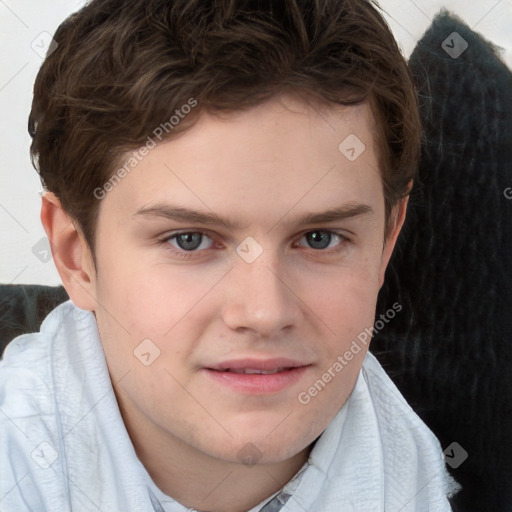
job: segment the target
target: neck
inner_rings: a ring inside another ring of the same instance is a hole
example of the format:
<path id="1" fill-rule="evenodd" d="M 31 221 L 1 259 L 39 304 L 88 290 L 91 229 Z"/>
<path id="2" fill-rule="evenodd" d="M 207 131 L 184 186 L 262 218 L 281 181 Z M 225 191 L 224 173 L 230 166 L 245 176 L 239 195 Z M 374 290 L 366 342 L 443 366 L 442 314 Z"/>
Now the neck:
<path id="1" fill-rule="evenodd" d="M 183 505 L 199 511 L 218 512 L 246 512 L 282 488 L 297 473 L 308 458 L 312 445 L 287 459 L 273 464 L 256 464 L 249 466 L 242 463 L 223 460 L 200 451 L 153 424 L 142 421 L 131 407 L 124 407 L 122 396 L 117 395 L 122 416 L 138 457 L 159 489 Z"/>

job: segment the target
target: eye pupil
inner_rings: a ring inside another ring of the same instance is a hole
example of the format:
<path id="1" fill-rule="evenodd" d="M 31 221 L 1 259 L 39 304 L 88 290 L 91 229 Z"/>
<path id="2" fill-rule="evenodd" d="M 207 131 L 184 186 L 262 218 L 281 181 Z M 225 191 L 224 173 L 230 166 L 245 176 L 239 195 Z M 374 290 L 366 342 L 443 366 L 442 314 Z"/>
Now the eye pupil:
<path id="1" fill-rule="evenodd" d="M 197 249 L 200 245 L 202 240 L 202 233 L 183 233 L 178 235 L 177 235 L 176 239 L 177 243 L 181 249 L 185 250 L 189 250 L 189 251 Z"/>
<path id="2" fill-rule="evenodd" d="M 307 238 L 308 244 L 312 247 L 316 249 L 323 249 L 329 246 L 331 240 L 332 234 L 328 232 L 322 231 L 315 231 L 307 234 Z"/>

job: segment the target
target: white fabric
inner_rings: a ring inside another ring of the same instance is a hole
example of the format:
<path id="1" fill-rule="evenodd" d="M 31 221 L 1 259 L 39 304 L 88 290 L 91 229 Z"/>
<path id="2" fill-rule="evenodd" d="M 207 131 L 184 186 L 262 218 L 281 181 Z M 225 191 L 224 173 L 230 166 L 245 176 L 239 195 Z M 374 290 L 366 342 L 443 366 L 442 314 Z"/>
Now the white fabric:
<path id="1" fill-rule="evenodd" d="M 185 512 L 189 510 L 159 490 L 137 457 L 121 417 L 110 379 L 93 314 L 79 309 L 69 301 L 54 309 L 44 321 L 40 333 L 20 336 L 9 344 L 0 363 L 0 511 L 5 512 L 89 512 Z M 446 496 L 457 491 L 457 484 L 447 475 L 439 443 L 433 434 L 407 404 L 375 358 L 368 353 L 351 397 L 317 441 L 300 475 L 291 480 L 283 490 L 292 495 L 281 508 L 282 512 L 399 512 L 442 512 L 451 510 Z M 269 502 L 268 498 L 250 512 L 255 512 Z"/>

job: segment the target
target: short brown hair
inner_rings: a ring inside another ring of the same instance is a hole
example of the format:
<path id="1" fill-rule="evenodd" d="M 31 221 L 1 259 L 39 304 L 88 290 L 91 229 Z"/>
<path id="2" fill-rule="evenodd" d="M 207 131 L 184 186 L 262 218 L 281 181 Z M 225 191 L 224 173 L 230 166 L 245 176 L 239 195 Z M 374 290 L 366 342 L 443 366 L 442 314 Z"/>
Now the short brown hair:
<path id="1" fill-rule="evenodd" d="M 201 110 L 237 111 L 256 105 L 285 90 L 308 94 L 321 101 L 349 105 L 369 100 L 376 122 L 376 139 L 385 200 L 387 220 L 394 204 L 408 193 L 408 185 L 415 175 L 419 157 L 421 132 L 416 94 L 409 69 L 388 26 L 374 5 L 367 0 L 93 0 L 59 26 L 54 37 L 58 46 L 47 56 L 36 78 L 29 128 L 32 138 L 31 154 L 44 186 L 60 199 L 63 207 L 79 225 L 93 254 L 99 201 L 94 191 L 111 179 L 125 152 L 142 147 L 158 126 L 167 126 L 166 140 L 191 126 Z M 172 128 L 163 123 L 192 98 L 198 107 Z"/>

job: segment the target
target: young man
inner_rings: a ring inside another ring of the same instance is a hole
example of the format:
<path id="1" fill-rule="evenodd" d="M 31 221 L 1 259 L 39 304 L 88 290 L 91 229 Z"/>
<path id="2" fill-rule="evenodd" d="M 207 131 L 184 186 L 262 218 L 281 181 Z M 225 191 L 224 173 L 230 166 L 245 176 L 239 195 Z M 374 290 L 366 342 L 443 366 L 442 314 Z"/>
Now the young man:
<path id="1" fill-rule="evenodd" d="M 446 472 L 439 442 L 409 407 L 373 356 L 367 352 L 374 322 L 376 298 L 406 213 L 407 199 L 418 161 L 420 130 L 416 100 L 408 69 L 386 24 L 370 2 L 337 0 L 306 1 L 94 0 L 62 24 L 36 82 L 30 123 L 33 156 L 48 192 L 43 197 L 41 219 L 53 248 L 55 263 L 71 300 L 52 311 L 38 333 L 16 338 L 7 348 L 0 370 L 0 509 L 4 512 L 27 510 L 221 512 L 268 511 L 447 511 L 456 486 Z M 402 309 L 397 302 L 381 322 L 390 322 Z"/>

